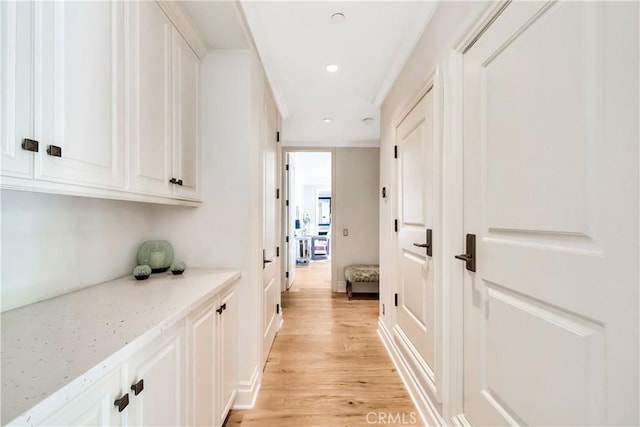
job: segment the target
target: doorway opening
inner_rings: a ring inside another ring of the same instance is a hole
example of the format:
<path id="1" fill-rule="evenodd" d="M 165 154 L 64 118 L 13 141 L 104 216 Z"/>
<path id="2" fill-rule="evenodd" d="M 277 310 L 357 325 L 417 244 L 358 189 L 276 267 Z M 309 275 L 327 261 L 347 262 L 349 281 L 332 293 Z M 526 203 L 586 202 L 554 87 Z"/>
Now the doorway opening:
<path id="1" fill-rule="evenodd" d="M 285 239 L 287 259 L 285 265 L 285 282 L 286 290 L 295 291 L 302 289 L 332 289 L 332 226 L 333 220 L 332 151 L 286 151 L 285 156 L 285 184 L 286 192 L 285 213 L 285 227 L 287 231 Z"/>

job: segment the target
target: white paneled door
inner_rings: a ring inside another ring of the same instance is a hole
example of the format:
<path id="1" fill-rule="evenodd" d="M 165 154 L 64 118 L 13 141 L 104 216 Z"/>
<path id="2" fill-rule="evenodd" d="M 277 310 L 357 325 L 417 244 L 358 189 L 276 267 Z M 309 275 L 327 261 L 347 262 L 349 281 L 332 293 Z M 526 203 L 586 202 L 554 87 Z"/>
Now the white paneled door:
<path id="1" fill-rule="evenodd" d="M 438 163 L 436 101 L 435 91 L 433 85 L 396 128 L 398 184 L 397 199 L 397 228 L 398 236 L 397 259 L 399 271 L 397 322 L 396 335 L 400 341 L 400 348 L 407 352 L 406 356 L 426 374 L 424 386 L 431 390 L 432 397 L 438 399 L 439 368 L 437 336 L 437 316 L 440 308 L 437 302 L 437 287 L 435 274 L 438 249 L 433 244 L 434 234 L 441 232 L 436 225 L 440 206 L 438 187 Z"/>
<path id="2" fill-rule="evenodd" d="M 279 327 L 280 283 L 280 265 L 277 247 L 279 243 L 279 204 L 277 198 L 277 191 L 278 175 L 277 166 L 278 150 L 276 136 L 278 125 L 277 111 L 268 90 L 265 95 L 263 130 L 264 175 L 263 204 L 264 209 L 263 222 L 263 342 L 262 361 L 264 366 L 276 333 Z"/>
<path id="3" fill-rule="evenodd" d="M 476 236 L 475 272 L 465 270 L 464 291 L 464 415 L 472 425 L 639 425 L 638 415 L 638 88 L 638 3 L 578 2 L 514 2 L 506 6 L 464 55 L 464 212 L 465 232 Z"/>
<path id="4" fill-rule="evenodd" d="M 287 290 L 291 287 L 295 279 L 297 255 L 298 248 L 295 236 L 296 202 L 295 197 L 296 186 L 295 181 L 296 167 L 294 158 L 290 153 L 286 153 L 286 160 L 287 168 L 285 176 L 287 187 L 285 192 L 288 201 L 286 205 L 286 217 L 287 237 L 287 260 L 286 264 L 287 276 L 285 284 Z"/>

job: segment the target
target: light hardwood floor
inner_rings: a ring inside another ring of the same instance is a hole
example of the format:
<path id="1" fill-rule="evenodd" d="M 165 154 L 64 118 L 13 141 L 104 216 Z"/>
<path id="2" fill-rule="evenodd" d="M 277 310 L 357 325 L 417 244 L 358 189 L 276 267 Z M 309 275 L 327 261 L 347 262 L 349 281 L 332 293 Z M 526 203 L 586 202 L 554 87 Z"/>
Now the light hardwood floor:
<path id="1" fill-rule="evenodd" d="M 297 276 L 298 290 L 284 293 L 282 298 L 284 325 L 277 335 L 265 367 L 261 389 L 254 410 L 230 411 L 226 427 L 285 426 L 324 426 L 421 425 L 416 410 L 377 334 L 378 302 L 377 295 L 355 294 L 353 301 L 348 301 L 345 294 L 332 293 L 329 289 L 313 289 L 313 283 L 323 282 L 321 272 L 316 276 L 310 274 L 304 283 L 301 276 Z M 396 421 L 389 424 L 390 416 Z"/>

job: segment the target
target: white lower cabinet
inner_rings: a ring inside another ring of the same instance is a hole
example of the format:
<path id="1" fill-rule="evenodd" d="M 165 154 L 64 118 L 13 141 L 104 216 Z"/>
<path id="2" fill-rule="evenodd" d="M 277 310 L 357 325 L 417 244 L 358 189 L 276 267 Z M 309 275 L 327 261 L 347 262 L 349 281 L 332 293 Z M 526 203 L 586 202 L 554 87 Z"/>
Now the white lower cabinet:
<path id="1" fill-rule="evenodd" d="M 209 301 L 203 308 L 193 314 L 187 321 L 187 330 L 189 354 L 189 365 L 190 369 L 188 377 L 189 385 L 189 414 L 188 425 L 201 426 L 222 426 L 236 395 L 237 380 L 236 361 L 237 335 L 237 315 L 235 289 L 232 287 L 227 289 L 218 296 Z"/>
<path id="2" fill-rule="evenodd" d="M 153 343 L 137 353 L 125 364 L 128 380 L 125 385 L 125 390 L 129 395 L 129 405 L 127 409 L 127 425 L 138 426 L 176 426 L 185 425 L 185 396 L 184 325 L 169 330 Z"/>
<path id="3" fill-rule="evenodd" d="M 122 385 L 122 370 L 119 368 L 112 371 L 99 381 L 45 420 L 41 425 L 48 426 L 123 426 L 123 419 L 117 408 L 114 404 L 114 401 L 122 397 L 121 387 Z"/>
<path id="4" fill-rule="evenodd" d="M 235 290 L 233 285 L 226 288 L 195 310 L 185 319 L 165 331 L 158 337 L 135 353 L 114 370 L 57 410 L 40 424 L 44 426 L 182 426 L 186 425 L 213 426 L 222 426 L 236 394 L 237 315 Z"/>

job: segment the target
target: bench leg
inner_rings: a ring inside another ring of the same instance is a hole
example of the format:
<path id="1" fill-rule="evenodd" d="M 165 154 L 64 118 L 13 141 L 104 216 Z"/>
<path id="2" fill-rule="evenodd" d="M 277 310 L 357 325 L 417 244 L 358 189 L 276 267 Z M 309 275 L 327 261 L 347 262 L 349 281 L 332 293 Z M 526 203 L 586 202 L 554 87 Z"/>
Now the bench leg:
<path id="1" fill-rule="evenodd" d="M 348 300 L 352 300 L 352 282 L 348 281 L 347 280 L 346 284 Z"/>

